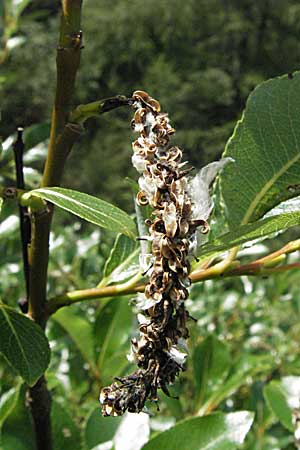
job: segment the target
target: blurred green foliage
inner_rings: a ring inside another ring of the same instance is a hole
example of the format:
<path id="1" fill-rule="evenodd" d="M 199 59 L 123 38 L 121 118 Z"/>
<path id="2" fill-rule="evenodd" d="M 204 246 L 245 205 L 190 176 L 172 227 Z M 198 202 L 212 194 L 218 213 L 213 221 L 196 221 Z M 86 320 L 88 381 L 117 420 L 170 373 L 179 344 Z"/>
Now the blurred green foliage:
<path id="1" fill-rule="evenodd" d="M 118 94 L 129 95 L 134 89 L 144 89 L 160 100 L 163 110 L 167 111 L 177 131 L 176 142 L 184 148 L 191 163 L 198 167 L 214 159 L 221 153 L 250 92 L 259 82 L 273 76 L 297 70 L 299 62 L 299 26 L 300 6 L 296 0 L 263 0 L 259 2 L 248 0 L 188 0 L 184 2 L 177 0 L 143 2 L 139 0 L 129 1 L 85 0 L 83 13 L 84 49 L 74 105 Z M 2 117 L 1 134 L 5 139 L 20 125 L 27 126 L 49 120 L 55 81 L 55 50 L 57 41 L 59 2 L 35 0 L 24 10 L 17 34 L 25 40 L 10 52 L 1 68 L 2 83 L 0 89 Z M 131 210 L 132 206 L 130 191 L 124 181 L 125 176 L 135 176 L 130 164 L 130 144 L 129 111 L 120 110 L 98 119 L 92 119 L 87 126 L 87 131 L 70 158 L 65 177 L 65 186 L 95 194 Z"/>

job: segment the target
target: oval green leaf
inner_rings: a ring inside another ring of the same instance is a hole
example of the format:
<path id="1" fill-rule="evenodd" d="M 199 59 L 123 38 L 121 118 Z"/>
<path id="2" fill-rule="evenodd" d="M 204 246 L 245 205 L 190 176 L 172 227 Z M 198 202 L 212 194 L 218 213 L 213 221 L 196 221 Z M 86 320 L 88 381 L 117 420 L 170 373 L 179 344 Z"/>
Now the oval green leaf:
<path id="1" fill-rule="evenodd" d="M 50 359 L 50 352 L 48 340 L 41 328 L 28 318 L 18 313 L 13 309 L 0 303 L 0 351 L 9 363 L 30 386 L 34 385 L 40 376 L 44 373 L 48 366 Z"/>
<path id="2" fill-rule="evenodd" d="M 245 224 L 259 219 L 269 210 L 284 200 L 300 194 L 300 117 L 299 113 L 300 95 L 300 75 L 296 72 L 292 78 L 287 76 L 269 80 L 256 88 L 248 99 L 245 111 L 225 149 L 224 156 L 231 157 L 235 160 L 235 164 L 228 165 L 220 176 L 222 193 L 225 203 L 225 209 L 228 222 L 231 228 L 241 224 Z"/>
<path id="3" fill-rule="evenodd" d="M 53 188 L 43 188 L 30 191 L 27 195 L 36 196 L 48 201 L 61 208 L 72 213 L 77 216 L 101 227 L 109 229 L 112 231 L 124 234 L 134 239 L 136 235 L 136 227 L 132 218 L 126 213 L 124 211 L 113 205 L 100 199 L 84 193 L 68 189 L 55 187 Z"/>
<path id="4" fill-rule="evenodd" d="M 142 449 L 143 450 L 213 450 L 232 450 L 236 449 L 238 445 L 242 443 L 252 424 L 253 420 L 253 413 L 243 411 L 227 414 L 218 413 L 201 417 L 191 418 L 181 422 L 178 422 L 175 426 L 168 430 L 159 434 L 149 441 Z"/>

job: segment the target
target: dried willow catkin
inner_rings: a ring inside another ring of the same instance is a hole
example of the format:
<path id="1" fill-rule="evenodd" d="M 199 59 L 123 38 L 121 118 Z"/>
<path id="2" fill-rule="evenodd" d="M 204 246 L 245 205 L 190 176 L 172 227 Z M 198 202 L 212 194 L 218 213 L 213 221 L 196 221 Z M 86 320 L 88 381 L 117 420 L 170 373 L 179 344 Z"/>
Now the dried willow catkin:
<path id="1" fill-rule="evenodd" d="M 137 196 L 137 204 L 142 205 L 150 205 L 153 209 L 152 218 L 147 220 L 146 224 L 149 228 L 149 236 L 143 237 L 151 242 L 151 253 L 149 275 L 149 280 L 144 293 L 138 298 L 138 305 L 144 314 L 139 314 L 140 328 L 140 340 L 132 340 L 132 354 L 138 368 L 133 374 L 119 378 L 110 386 L 102 389 L 100 397 L 103 416 L 120 416 L 127 410 L 136 413 L 143 410 L 146 400 L 158 401 L 157 392 L 160 388 L 168 395 L 168 385 L 174 382 L 177 375 L 184 369 L 186 341 L 189 335 L 186 323 L 189 317 L 184 302 L 188 296 L 190 262 L 189 264 L 189 247 L 195 235 L 197 227 L 202 226 L 202 232 L 209 230 L 206 220 L 195 216 L 195 210 L 188 187 L 187 175 L 191 169 L 184 169 L 185 162 L 181 163 L 182 151 L 177 147 L 169 147 L 170 137 L 175 131 L 169 124 L 168 115 L 160 112 L 160 104 L 143 91 L 136 91 L 133 95 L 133 106 L 136 110 L 132 124 L 134 131 L 139 132 L 140 136 L 133 144 L 133 165 L 141 174 L 139 181 L 140 190 Z"/>

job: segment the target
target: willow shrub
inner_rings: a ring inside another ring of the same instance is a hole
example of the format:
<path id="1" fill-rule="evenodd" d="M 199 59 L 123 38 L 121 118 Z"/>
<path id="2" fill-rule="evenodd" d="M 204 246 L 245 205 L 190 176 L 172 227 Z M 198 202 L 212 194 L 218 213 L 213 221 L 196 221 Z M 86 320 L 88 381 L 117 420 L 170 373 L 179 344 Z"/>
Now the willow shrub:
<path id="1" fill-rule="evenodd" d="M 42 176 L 23 167 L 24 162 L 30 165 L 45 131 L 38 126 L 23 133 L 20 129 L 12 147 L 5 142 L 2 163 L 2 180 L 7 180 L 12 166 L 13 147 L 17 172 L 17 188 L 4 183 L 0 190 L 3 220 L 0 234 L 4 251 L 1 256 L 2 300 L 0 307 L 0 344 L 3 391 L 0 404 L 1 445 L 4 450 L 91 449 L 232 449 L 237 448 L 266 449 L 299 447 L 299 403 L 300 385 L 297 341 L 299 304 L 293 284 L 300 266 L 295 257 L 300 241 L 289 239 L 296 233 L 288 232 L 284 247 L 279 234 L 299 224 L 300 158 L 300 73 L 269 80 L 257 87 L 249 97 L 245 110 L 225 148 L 222 159 L 203 168 L 198 173 L 182 160 L 183 151 L 170 141 L 177 141 L 167 115 L 161 112 L 159 103 L 143 91 L 137 91 L 131 96 L 118 96 L 70 108 L 83 43 L 80 29 L 81 1 L 64 0 L 57 53 L 57 82 L 49 144 Z M 84 130 L 84 124 L 91 116 L 99 116 L 121 106 L 136 109 L 132 126 L 141 136 L 134 140 L 132 162 L 140 174 L 138 184 L 131 179 L 131 187 L 136 195 L 134 216 L 94 196 L 60 187 L 67 157 Z M 24 291 L 20 300 L 21 262 L 5 258 L 16 251 L 16 213 L 14 205 L 18 205 L 23 253 Z M 87 228 L 77 219 L 64 226 L 52 220 L 60 208 L 94 225 Z M 24 182 L 24 172 L 36 176 L 25 181 L 35 189 L 28 189 Z M 102 409 L 97 403 L 100 389 Z M 132 311 L 137 312 L 138 324 Z"/>

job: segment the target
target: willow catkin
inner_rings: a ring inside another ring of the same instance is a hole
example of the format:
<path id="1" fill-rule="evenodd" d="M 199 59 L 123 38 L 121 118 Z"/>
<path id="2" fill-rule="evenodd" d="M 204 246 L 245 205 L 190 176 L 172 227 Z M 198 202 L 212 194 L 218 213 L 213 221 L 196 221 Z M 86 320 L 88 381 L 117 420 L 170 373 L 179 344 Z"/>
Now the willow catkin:
<path id="1" fill-rule="evenodd" d="M 149 205 L 153 208 L 152 217 L 145 221 L 149 229 L 149 235 L 140 238 L 150 240 L 151 246 L 150 267 L 148 271 L 149 281 L 143 294 L 139 296 L 137 304 L 141 312 L 138 316 L 140 324 L 139 328 L 140 338 L 132 340 L 132 356 L 138 367 L 136 371 L 130 375 L 118 378 L 109 386 L 102 389 L 100 397 L 103 416 L 120 416 L 127 410 L 131 412 L 140 412 L 144 407 L 146 400 L 158 401 L 157 392 L 160 388 L 168 395 L 168 385 L 174 382 L 177 375 L 183 370 L 186 356 L 186 340 L 189 335 L 187 324 L 189 316 L 184 303 L 188 296 L 190 263 L 189 259 L 190 243 L 193 242 L 197 227 L 201 227 L 203 233 L 209 230 L 206 220 L 198 216 L 188 185 L 187 175 L 191 169 L 185 169 L 186 163 L 182 161 L 182 151 L 177 147 L 169 147 L 170 137 L 175 131 L 169 123 L 168 115 L 160 111 L 160 104 L 143 91 L 136 91 L 133 95 L 133 106 L 135 110 L 132 126 L 140 135 L 133 145 L 132 163 L 141 175 L 139 179 L 139 190 L 136 201 L 140 205 Z M 206 206 L 211 209 L 211 205 Z"/>

